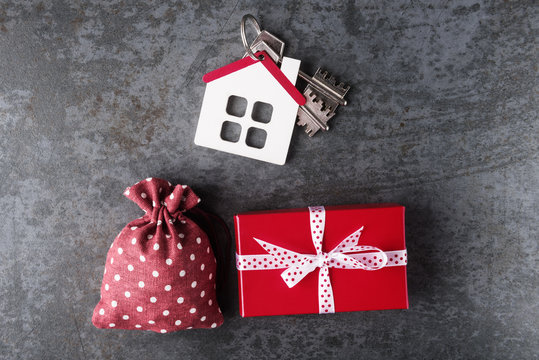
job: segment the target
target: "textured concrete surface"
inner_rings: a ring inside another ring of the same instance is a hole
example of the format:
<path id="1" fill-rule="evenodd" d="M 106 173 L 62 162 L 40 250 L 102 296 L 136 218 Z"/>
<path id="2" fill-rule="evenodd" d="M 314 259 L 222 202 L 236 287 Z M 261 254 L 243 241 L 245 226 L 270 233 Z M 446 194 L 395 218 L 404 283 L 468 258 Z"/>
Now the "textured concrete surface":
<path id="1" fill-rule="evenodd" d="M 539 295 L 538 217 L 539 205 L 539 140 L 537 62 L 539 11 L 535 1 L 373 1 L 217 2 L 95 1 L 87 2 L 0 1 L 0 359 L 210 359 L 311 358 L 428 359 L 538 359 Z M 232 263 L 229 269 L 230 282 L 219 293 L 226 320 L 224 326 L 214 331 L 196 330 L 164 335 L 142 332 L 97 330 L 89 321 L 97 300 L 106 252 L 113 238 L 129 220 L 142 215 L 138 208 L 121 195 L 124 188 L 147 176 L 164 177 L 173 182 L 188 183 L 204 198 L 203 206 L 223 216 L 231 227 L 234 212 L 324 204 L 398 202 L 406 206 L 410 310 L 241 319 L 238 314 L 237 284 Z M 348 107 L 340 109 L 330 131 L 310 139 L 297 127 L 286 166 L 275 166 L 194 146 L 193 139 L 204 88 L 202 74 L 240 57 L 239 21 L 244 13 L 254 13 L 266 28 L 287 41 L 286 54 L 305 60 L 302 69 L 312 73 L 320 64 L 351 84 Z"/>

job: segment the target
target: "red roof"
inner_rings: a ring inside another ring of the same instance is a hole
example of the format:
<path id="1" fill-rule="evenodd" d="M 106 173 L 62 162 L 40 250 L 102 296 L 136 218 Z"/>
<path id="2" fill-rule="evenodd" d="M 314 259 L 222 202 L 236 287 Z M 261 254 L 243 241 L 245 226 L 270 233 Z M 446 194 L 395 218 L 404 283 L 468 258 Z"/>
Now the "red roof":
<path id="1" fill-rule="evenodd" d="M 263 50 L 255 54 L 256 56 L 263 55 L 263 60 L 255 60 L 248 56 L 218 69 L 211 71 L 203 76 L 203 80 L 205 84 L 240 70 L 251 65 L 261 62 L 270 73 L 299 106 L 305 105 L 306 101 L 302 94 L 297 89 L 288 79 L 279 68 Z"/>

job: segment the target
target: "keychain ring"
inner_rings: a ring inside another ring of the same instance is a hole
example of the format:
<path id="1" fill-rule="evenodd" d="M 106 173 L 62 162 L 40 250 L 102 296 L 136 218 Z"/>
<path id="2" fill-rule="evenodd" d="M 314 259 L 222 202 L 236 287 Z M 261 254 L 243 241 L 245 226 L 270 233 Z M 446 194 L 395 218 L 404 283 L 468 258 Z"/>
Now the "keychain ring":
<path id="1" fill-rule="evenodd" d="M 245 25 L 247 21 L 251 22 L 255 29 L 258 36 L 261 32 L 261 29 L 259 24 L 254 16 L 250 14 L 247 14 L 242 17 L 241 22 L 241 37 L 243 45 L 247 53 L 252 59 L 256 61 L 263 60 L 264 58 L 262 55 L 259 57 L 256 56 L 251 49 L 247 41 L 246 36 L 245 29 Z"/>

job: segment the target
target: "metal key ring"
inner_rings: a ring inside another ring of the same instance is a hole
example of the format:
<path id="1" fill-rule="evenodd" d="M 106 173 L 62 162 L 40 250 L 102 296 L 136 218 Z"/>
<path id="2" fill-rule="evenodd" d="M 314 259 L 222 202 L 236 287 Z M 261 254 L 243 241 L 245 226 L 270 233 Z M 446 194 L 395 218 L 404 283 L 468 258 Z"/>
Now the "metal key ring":
<path id="1" fill-rule="evenodd" d="M 261 29 L 259 24 L 254 16 L 250 14 L 247 14 L 242 17 L 241 22 L 241 37 L 243 45 L 247 53 L 252 59 L 256 61 L 263 60 L 264 58 L 261 54 L 259 58 L 254 54 L 249 45 L 246 38 L 245 27 L 246 21 L 250 21 L 255 28 L 258 36 L 261 32 Z"/>

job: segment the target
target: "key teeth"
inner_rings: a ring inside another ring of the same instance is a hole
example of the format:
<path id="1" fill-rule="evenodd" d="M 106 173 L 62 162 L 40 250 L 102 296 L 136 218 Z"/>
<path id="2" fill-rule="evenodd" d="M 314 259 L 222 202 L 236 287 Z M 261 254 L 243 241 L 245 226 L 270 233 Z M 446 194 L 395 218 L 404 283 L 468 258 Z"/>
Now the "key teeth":
<path id="1" fill-rule="evenodd" d="M 315 85 L 308 84 L 303 93 L 307 102 L 303 105 L 298 112 L 298 118 L 297 125 L 305 126 L 305 132 L 309 137 L 313 137 L 319 130 L 325 131 L 329 129 L 327 122 L 336 114 L 335 112 L 340 103 L 320 89 L 317 89 Z M 337 85 L 337 80 L 326 69 L 318 68 L 312 79 L 315 84 L 318 83 L 322 89 L 325 87 L 330 88 L 335 92 L 337 96 L 343 99 L 350 86 L 340 82 Z M 345 101 L 342 105 L 346 105 Z"/>
<path id="2" fill-rule="evenodd" d="M 326 82 L 331 86 L 335 87 L 336 88 L 341 92 L 343 92 L 343 97 L 346 93 L 350 88 L 350 86 L 345 84 L 344 82 L 339 82 L 341 83 L 337 84 L 337 79 L 326 70 L 322 69 L 323 68 L 318 68 L 318 69 L 313 77 L 313 78 L 317 78 L 317 77 Z"/>
<path id="3" fill-rule="evenodd" d="M 350 85 L 345 84 L 344 82 L 340 82 L 337 87 L 344 92 L 346 92 L 350 89 Z"/>
<path id="4" fill-rule="evenodd" d="M 307 94 L 308 100 L 309 101 L 317 106 L 317 110 L 329 119 L 331 117 L 335 114 L 330 106 L 326 107 L 326 106 L 323 100 L 322 100 L 315 95 L 317 94 L 313 92 L 309 92 L 311 93 Z"/>
<path id="5" fill-rule="evenodd" d="M 298 113 L 298 119 L 296 123 L 297 125 L 301 126 L 305 126 L 305 133 L 310 137 L 312 137 L 321 129 L 325 131 L 327 127 L 326 123 L 328 119 L 321 119 L 325 126 L 322 126 L 314 122 L 310 118 L 307 114 L 305 109 L 300 108 L 300 110 Z M 324 114 L 319 114 L 322 115 Z"/>
<path id="6" fill-rule="evenodd" d="M 334 86 L 336 86 L 336 81 L 334 76 L 329 73 L 330 72 L 325 71 L 323 75 L 324 80 L 325 80 L 330 84 Z"/>
<path id="7" fill-rule="evenodd" d="M 316 98 L 316 94 L 312 91 L 308 92 L 303 94 L 306 95 L 307 99 L 305 100 L 309 101 L 309 100 L 313 102 L 314 102 Z"/>

